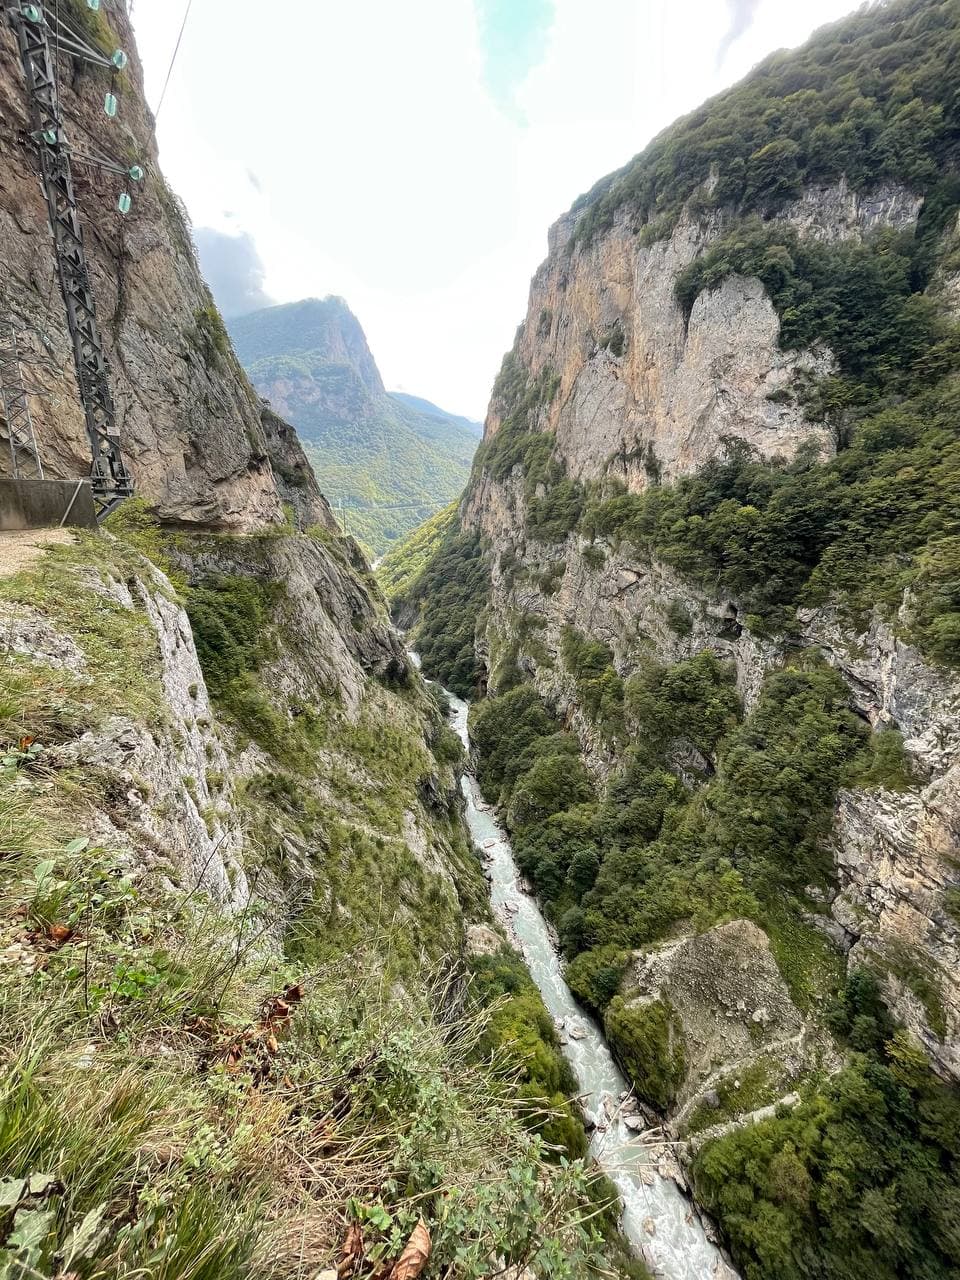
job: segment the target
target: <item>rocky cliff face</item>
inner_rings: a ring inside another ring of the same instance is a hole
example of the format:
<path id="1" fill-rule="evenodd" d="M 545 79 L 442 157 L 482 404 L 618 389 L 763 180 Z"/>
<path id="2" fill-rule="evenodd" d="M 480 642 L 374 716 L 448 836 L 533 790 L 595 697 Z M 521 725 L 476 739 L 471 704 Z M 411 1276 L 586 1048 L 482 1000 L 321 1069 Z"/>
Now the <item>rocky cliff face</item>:
<path id="1" fill-rule="evenodd" d="M 540 424 L 555 434 L 558 451 L 576 479 L 617 478 L 633 492 L 647 487 L 653 476 L 667 483 L 715 458 L 725 437 L 744 441 L 765 458 L 792 458 L 801 444 L 812 442 L 824 453 L 834 447 L 828 431 L 811 423 L 786 393 L 798 372 L 822 376 L 834 367 L 829 349 L 787 353 L 777 346 L 781 322 L 759 280 L 732 275 L 716 290 L 700 293 L 687 320 L 673 291 L 679 274 L 728 228 L 722 212 L 705 219 L 683 215 L 669 237 L 646 244 L 636 230 L 631 211 L 623 209 L 607 233 L 570 251 L 577 215 L 571 211 L 550 229 L 550 254 L 532 281 L 528 311 L 515 348 L 525 369 L 534 378 L 547 372 L 559 378 L 558 389 Z M 865 197 L 840 185 L 812 190 L 782 210 L 777 219 L 820 241 L 858 240 L 880 227 L 911 229 L 923 200 L 906 190 L 888 185 Z M 502 422 L 502 406 L 495 396 L 487 419 L 486 437 L 494 437 Z M 472 499 L 483 501 L 474 485 Z"/>
<path id="2" fill-rule="evenodd" d="M 109 53 L 119 46 L 129 54 L 116 120 L 104 116 L 105 72 L 61 56 L 60 85 L 68 135 L 77 151 L 91 138 L 102 153 L 144 166 L 147 175 L 141 185 L 78 162 L 74 173 L 101 327 L 109 361 L 124 452 L 139 491 L 165 520 L 236 530 L 250 529 L 283 519 L 260 404 L 234 358 L 221 321 L 197 266 L 185 212 L 159 172 L 152 118 L 144 100 L 142 75 L 125 6 L 117 0 L 106 0 L 96 16 L 79 0 L 62 5 L 64 16 Z M 32 405 L 44 465 L 51 476 L 81 476 L 89 471 L 89 458 L 46 211 L 30 136 L 23 74 L 12 32 L 0 26 L 0 260 L 4 267 L 0 307 L 14 317 L 27 348 L 26 375 L 41 390 Z M 117 211 L 118 194 L 129 186 L 135 199 L 126 218 Z"/>
<path id="3" fill-rule="evenodd" d="M 334 893 L 354 855 L 347 842 L 339 870 L 330 865 L 331 824 L 374 830 L 391 845 L 380 861 L 385 873 L 402 846 L 409 866 L 399 881 L 395 908 L 415 931 L 424 877 L 437 882 L 432 919 L 443 919 L 444 947 L 458 951 L 463 923 L 459 893 L 471 877 L 451 839 L 458 813 L 453 775 L 433 761 L 423 737 L 438 718 L 413 684 L 407 706 L 391 689 L 412 682 L 402 645 L 387 621 L 360 554 L 339 538 L 272 534 L 264 537 L 177 537 L 166 561 L 180 588 L 125 541 L 91 539 L 78 546 L 55 547 L 18 576 L 0 584 L 0 601 L 11 661 L 21 670 L 53 673 L 64 691 L 85 691 L 89 704 L 80 724 L 44 746 L 44 764 L 56 792 L 72 777 L 98 780 L 85 802 L 72 806 L 71 821 L 108 849 L 119 850 L 136 877 L 162 872 L 176 885 L 204 893 L 231 912 L 247 907 L 252 891 L 274 903 L 272 930 L 278 938 L 311 897 L 327 894 L 344 924 L 369 905 L 361 892 Z M 195 631 L 210 648 L 197 589 L 226 581 L 269 589 L 273 603 L 260 622 L 263 661 L 247 675 L 246 704 L 211 697 L 198 656 Z M 389 722 L 396 747 L 412 754 L 413 774 L 387 777 L 368 750 L 366 735 Z M 307 824 L 294 808 L 274 805 L 266 781 L 283 775 L 291 787 L 308 787 L 318 820 Z M 106 683 L 101 649 L 90 643 L 84 619 L 91 610 L 101 615 L 98 632 L 113 645 L 112 665 L 125 679 Z M 359 786 L 373 798 L 391 787 L 396 807 L 388 819 L 382 806 L 372 815 L 357 798 Z M 86 595 L 80 606 L 63 588 L 78 581 Z M 458 865 L 468 877 L 458 886 Z"/>
<path id="4" fill-rule="evenodd" d="M 330 296 L 272 307 L 230 320 L 229 326 L 239 357 L 261 391 L 281 413 L 287 415 L 306 404 L 316 409 L 320 419 L 347 424 L 376 410 L 378 401 L 387 394 L 361 325 L 342 298 Z M 302 369 L 297 357 L 312 357 Z"/>
<path id="5" fill-rule="evenodd" d="M 618 766 L 617 754 L 581 707 L 575 682 L 562 664 L 562 634 L 570 626 L 610 647 L 617 672 L 626 678 L 652 656 L 671 664 L 709 648 L 735 663 L 738 690 L 747 709 L 754 705 L 765 677 L 799 646 L 818 653 L 842 674 L 857 712 L 873 726 L 899 728 L 918 780 L 909 790 L 844 790 L 837 808 L 833 838 L 837 887 L 820 925 L 853 965 L 867 961 L 883 971 L 893 1011 L 918 1035 L 942 1073 L 960 1076 L 960 932 L 948 906 L 957 866 L 960 729 L 960 681 L 905 640 L 911 601 L 905 599 L 898 619 L 871 618 L 857 626 L 830 607 L 800 610 L 796 631 L 784 639 L 751 631 L 738 602 L 694 586 L 667 565 L 639 557 L 626 546 L 571 534 L 561 545 L 539 542 L 524 529 L 531 497 L 519 468 L 500 478 L 480 466 L 462 505 L 463 525 L 480 533 L 489 549 L 491 608 L 478 642 L 495 686 L 498 661 L 508 649 L 577 732 L 595 776 L 605 780 Z M 551 232 L 549 257 L 533 279 L 529 309 L 514 349 L 526 377 L 556 379 L 556 395 L 534 412 L 537 429 L 551 433 L 568 478 L 582 482 L 615 480 L 633 492 L 689 474 L 723 454 L 731 438 L 747 443 L 764 459 L 789 459 L 803 446 L 828 457 L 835 449 L 831 434 L 784 392 L 800 373 L 823 375 L 835 366 L 829 348 L 785 352 L 778 344 L 781 323 L 760 280 L 734 275 L 697 298 L 687 322 L 673 290 L 679 272 L 725 232 L 724 215 L 683 214 L 670 236 L 646 245 L 625 210 L 607 231 L 586 245 L 571 243 L 574 215 L 562 219 Z M 777 215 L 800 236 L 827 242 L 856 241 L 880 228 L 911 231 L 922 202 L 904 187 L 885 186 L 861 196 L 840 185 L 809 190 Z M 486 441 L 496 439 L 506 410 L 495 394 L 486 426 Z"/>
<path id="6" fill-rule="evenodd" d="M 328 297 L 269 307 L 229 321 L 238 356 L 258 391 L 275 411 L 294 423 L 325 493 L 334 504 L 346 508 L 346 524 L 372 557 L 381 555 L 405 531 L 416 526 L 438 503 L 451 501 L 461 493 L 477 443 L 471 424 L 419 400 L 388 395 L 360 324 L 342 298 Z M 282 464 L 275 468 L 284 479 L 288 472 Z"/>
<path id="7" fill-rule="evenodd" d="M 23 662 L 48 664 L 69 683 L 96 689 L 104 682 L 100 650 L 84 651 L 82 628 L 71 627 L 70 608 L 91 605 L 116 624 L 118 665 L 130 673 L 131 687 L 99 700 L 82 733 L 66 733 L 47 756 L 57 770 L 94 773 L 103 780 L 103 797 L 90 816 L 96 835 L 137 863 L 161 861 L 176 884 L 195 884 L 232 910 L 248 901 L 247 873 L 263 877 L 269 840 L 280 838 L 303 885 L 322 877 L 329 847 L 266 802 L 251 804 L 247 793 L 267 774 L 278 777 L 296 755 L 338 822 L 356 817 L 337 778 L 363 775 L 372 796 L 384 786 L 365 748 L 369 722 L 392 719 L 430 780 L 428 735 L 432 717 L 356 544 L 342 539 L 293 428 L 258 398 L 237 361 L 198 267 L 184 211 L 163 180 L 127 9 L 119 0 L 105 0 L 98 13 L 66 0 L 63 16 L 101 48 L 129 53 L 116 120 L 104 115 L 102 74 L 63 55 L 58 64 L 69 136 L 91 138 L 106 154 L 138 160 L 148 172 L 125 219 L 115 208 L 126 180 L 77 163 L 77 188 L 125 453 L 139 498 L 119 512 L 118 543 L 90 541 L 12 581 L 4 611 L 12 650 Z M 0 26 L 0 303 L 23 331 L 28 379 L 42 391 L 31 402 L 47 474 L 85 475 L 89 463 L 46 215 L 29 134 L 22 70 L 11 31 Z M 437 833 L 452 816 L 452 798 L 434 778 L 432 816 L 417 797 L 415 778 L 392 832 L 449 883 L 451 850 Z M 333 300 L 328 338 L 374 390 L 383 388 L 361 331 L 340 300 Z M 406 709 L 392 690 L 412 681 L 414 709 Z M 459 908 L 449 917 L 449 946 L 458 949 Z M 326 741 L 338 722 L 354 748 Z M 273 868 L 267 877 L 290 889 L 290 876 Z"/>

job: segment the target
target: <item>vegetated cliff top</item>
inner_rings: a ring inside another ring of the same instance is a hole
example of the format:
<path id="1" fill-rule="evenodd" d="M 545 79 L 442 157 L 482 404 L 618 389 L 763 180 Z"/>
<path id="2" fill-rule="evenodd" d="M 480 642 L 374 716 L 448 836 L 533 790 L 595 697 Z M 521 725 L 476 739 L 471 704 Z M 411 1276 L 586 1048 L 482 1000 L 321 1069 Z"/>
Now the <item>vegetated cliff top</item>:
<path id="1" fill-rule="evenodd" d="M 330 363 L 348 365 L 371 394 L 384 394 L 384 386 L 360 323 L 343 298 L 331 295 L 323 299 L 312 298 L 262 309 L 229 320 L 228 325 L 238 358 L 247 369 L 255 368 L 261 360 L 321 352 Z"/>
<path id="2" fill-rule="evenodd" d="M 609 226 L 625 206 L 636 212 L 637 224 L 675 217 L 684 201 L 715 174 L 717 182 L 701 198 L 712 207 L 731 206 L 748 212 L 796 198 L 805 186 L 845 178 L 855 189 L 866 189 L 888 179 L 923 192 L 960 153 L 960 103 L 955 92 L 956 63 L 960 52 L 960 5 L 957 0 L 886 0 L 821 29 L 802 49 L 775 51 L 742 81 L 668 128 L 626 166 L 603 179 L 573 204 L 576 241 L 585 241 Z"/>
<path id="3" fill-rule="evenodd" d="M 342 298 L 326 297 L 266 308 L 228 322 L 237 352 L 257 390 L 298 429 L 325 494 L 350 509 L 348 527 L 372 555 L 381 554 L 406 532 L 431 514 L 437 504 L 449 502 L 462 492 L 478 441 L 476 425 L 415 397 L 388 395 L 360 323 Z"/>

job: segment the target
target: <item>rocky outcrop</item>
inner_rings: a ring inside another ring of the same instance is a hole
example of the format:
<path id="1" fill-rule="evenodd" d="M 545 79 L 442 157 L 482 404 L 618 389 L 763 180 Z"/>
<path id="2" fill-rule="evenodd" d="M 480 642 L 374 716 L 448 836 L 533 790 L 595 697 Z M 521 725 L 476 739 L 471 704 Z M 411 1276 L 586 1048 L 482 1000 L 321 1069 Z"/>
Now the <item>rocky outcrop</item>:
<path id="1" fill-rule="evenodd" d="M 89 136 L 105 154 L 136 159 L 147 171 L 141 185 L 78 163 L 76 186 L 124 452 L 138 490 L 166 521 L 243 530 L 281 521 L 282 511 L 257 398 L 235 360 L 221 320 L 198 269 L 185 212 L 158 170 L 153 121 L 143 97 L 142 72 L 125 6 L 117 0 L 105 0 L 95 20 L 83 3 L 64 2 L 63 12 L 74 24 L 91 21 L 101 43 L 123 48 L 129 55 L 118 117 L 112 121 L 103 114 L 104 73 L 63 56 L 60 61 L 62 100 L 74 144 Z M 22 70 L 11 31 L 0 24 L 0 311 L 11 313 L 24 338 L 27 380 L 40 389 L 31 406 L 47 474 L 68 477 L 88 474 L 90 459 L 55 266 L 54 253 L 28 120 Z M 117 212 L 117 198 L 124 185 L 133 188 L 133 208 L 125 218 Z"/>
<path id="2" fill-rule="evenodd" d="M 763 1066 L 767 1087 L 775 1096 L 786 1091 L 787 1084 L 809 1070 L 815 1060 L 816 1032 L 808 1026 L 791 999 L 763 931 L 748 920 L 737 920 L 692 937 L 684 937 L 636 954 L 622 986 L 629 1008 L 666 1000 L 682 1028 L 686 1073 L 677 1095 L 672 1125 L 680 1131 L 702 1101 L 710 1108 L 718 1083 L 736 1081 Z"/>
<path id="3" fill-rule="evenodd" d="M 533 278 L 527 316 L 518 334 L 516 353 L 533 378 L 547 370 L 559 377 L 559 390 L 543 417 L 542 426 L 555 434 L 559 453 L 576 479 L 617 478 L 633 492 L 645 488 L 654 474 L 665 482 L 695 470 L 716 455 L 725 437 L 745 441 L 765 457 L 793 457 L 800 445 L 811 441 L 825 454 L 833 449 L 829 431 L 806 420 L 802 410 L 785 392 L 798 370 L 821 375 L 832 368 L 830 351 L 784 352 L 778 347 L 779 319 L 759 280 L 733 276 L 697 298 L 688 322 L 673 292 L 678 274 L 727 228 L 722 213 L 703 220 L 685 213 L 669 236 L 647 244 L 625 209 L 604 236 L 570 249 L 576 214 L 567 214 L 550 232 L 550 255 Z M 827 240 L 859 238 L 881 225 L 907 228 L 915 224 L 922 201 L 908 191 L 890 186 L 863 197 L 843 185 L 810 191 L 779 215 L 800 234 Z M 498 431 L 503 412 L 495 397 L 486 424 L 487 439 Z M 473 488 L 476 514 L 488 507 L 488 497 L 481 485 Z"/>
<path id="4" fill-rule="evenodd" d="M 278 493 L 285 506 L 292 509 L 295 524 L 302 531 L 316 525 L 337 533 L 339 528 L 326 499 L 320 491 L 318 483 L 294 428 L 271 409 L 267 402 L 261 402 L 261 421 Z"/>
<path id="5" fill-rule="evenodd" d="M 276 607 L 284 635 L 265 677 L 276 702 L 335 696 L 352 715 L 358 711 L 367 677 L 396 682 L 404 681 L 409 667 L 402 644 L 391 624 L 359 550 L 349 541 L 317 530 L 312 536 L 275 536 L 198 539 L 179 543 L 173 552 L 177 563 L 196 584 L 220 575 L 282 584 L 283 598 Z"/>
<path id="6" fill-rule="evenodd" d="M 74 738 L 44 748 L 43 765 L 56 773 L 66 771 L 95 780 L 97 786 L 83 789 L 90 798 L 80 822 L 92 841 L 120 852 L 131 868 L 159 870 L 179 886 L 206 893 L 218 903 L 238 910 L 247 900 L 248 890 L 242 855 L 242 819 L 227 799 L 222 785 L 233 769 L 211 707 L 188 618 L 166 578 L 144 559 L 140 574 L 121 579 L 93 565 L 82 575 L 82 589 L 100 596 L 106 605 L 152 629 L 156 657 L 155 712 L 149 724 L 135 714 L 110 714 Z M 41 610 L 3 604 L 2 620 L 7 658 L 63 672 L 66 679 L 89 685 L 94 700 L 98 669 L 74 638 Z"/>
<path id="7" fill-rule="evenodd" d="M 454 773 L 432 756 L 429 743 L 440 716 L 414 675 L 376 592 L 367 590 L 363 558 L 343 540 L 316 530 L 309 536 L 273 533 L 261 537 L 177 535 L 169 547 L 173 570 L 190 607 L 190 587 L 227 582 L 282 584 L 263 629 L 263 662 L 245 676 L 244 694 L 253 700 L 254 720 L 209 695 L 187 609 L 166 575 L 109 534 L 68 552 L 82 590 L 102 601 L 111 636 L 107 659 L 129 673 L 130 686 L 103 689 L 105 649 L 90 646 L 71 618 L 69 604 L 52 595 L 48 561 L 41 556 L 12 584 L 13 600 L 0 600 L 6 662 L 20 680 L 55 679 L 61 699 L 84 706 L 82 725 L 75 731 L 69 720 L 42 747 L 43 792 L 59 815 L 69 794 L 70 828 L 115 856 L 134 879 L 161 876 L 174 894 L 207 896 L 230 913 L 242 912 L 255 897 L 267 931 L 278 940 L 308 903 L 319 902 L 341 930 L 367 925 L 368 912 L 421 937 L 420 921 L 429 920 L 429 945 L 438 955 L 460 953 L 466 921 L 479 897 L 480 866 L 452 834 L 461 803 Z M 375 846 L 379 876 L 391 885 L 389 905 L 379 901 L 384 888 L 352 865 Z M 384 763 L 380 739 L 388 738 L 400 759 Z"/>

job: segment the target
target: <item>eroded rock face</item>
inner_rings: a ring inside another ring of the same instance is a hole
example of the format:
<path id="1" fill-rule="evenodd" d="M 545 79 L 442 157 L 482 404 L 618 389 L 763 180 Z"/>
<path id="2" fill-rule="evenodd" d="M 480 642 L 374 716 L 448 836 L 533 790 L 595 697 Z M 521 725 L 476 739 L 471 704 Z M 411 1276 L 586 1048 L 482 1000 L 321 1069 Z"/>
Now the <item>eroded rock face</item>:
<path id="1" fill-rule="evenodd" d="M 286 700 L 335 695 L 352 715 L 358 708 L 367 675 L 388 680 L 403 680 L 408 662 L 401 641 L 390 624 L 376 587 L 355 544 L 332 535 L 265 537 L 197 539 L 176 549 L 177 562 L 195 584 L 222 575 L 283 584 L 283 600 L 276 606 L 283 618 L 284 642 L 270 664 L 268 682 L 273 694 Z"/>
<path id="2" fill-rule="evenodd" d="M 519 334 L 518 355 L 533 377 L 548 369 L 560 378 L 559 390 L 542 421 L 554 434 L 570 474 L 582 480 L 606 476 L 620 478 L 632 492 L 645 488 L 653 474 L 668 482 L 716 457 L 725 436 L 745 441 L 765 457 L 792 457 L 805 442 L 826 455 L 834 448 L 828 431 L 805 420 L 802 409 L 784 393 L 798 370 L 821 375 L 834 367 L 830 351 L 786 352 L 778 348 L 779 320 L 759 280 L 734 276 L 697 298 L 687 323 L 673 290 L 679 273 L 726 229 L 721 214 L 702 221 L 683 215 L 669 238 L 646 245 L 625 209 L 608 232 L 586 246 L 568 247 L 575 220 L 569 213 L 550 232 L 550 254 L 533 279 L 527 318 Z M 899 187 L 883 187 L 866 197 L 840 185 L 808 192 L 779 215 L 802 235 L 825 240 L 859 238 L 880 226 L 910 227 L 916 222 L 921 200 Z M 488 437 L 498 431 L 503 410 L 494 399 L 485 429 Z"/>
<path id="3" fill-rule="evenodd" d="M 294 428 L 272 410 L 268 404 L 261 402 L 261 421 L 278 493 L 285 506 L 292 509 L 296 526 L 302 531 L 315 525 L 337 533 L 338 526 L 327 501 L 323 495 Z"/>
<path id="4" fill-rule="evenodd" d="M 628 1001 L 638 1005 L 666 999 L 683 1027 L 687 1073 L 676 1102 L 681 1117 L 714 1088 L 721 1074 L 745 1070 L 766 1054 L 805 1063 L 807 1054 L 804 1020 L 793 1003 L 762 930 L 748 920 L 737 920 L 692 937 L 684 937 L 637 954 L 624 984 Z"/>
<path id="5" fill-rule="evenodd" d="M 628 548 L 598 543 L 589 549 L 574 535 L 550 547 L 526 538 L 524 480 L 516 473 L 499 482 L 480 469 L 461 507 L 465 527 L 479 531 L 489 543 L 492 588 L 490 616 L 477 642 L 493 673 L 520 616 L 528 620 L 517 660 L 578 734 L 591 772 L 602 781 L 619 765 L 580 705 L 559 653 L 566 625 L 609 645 L 619 674 L 627 678 L 649 656 L 670 665 L 709 648 L 735 665 L 738 692 L 747 711 L 755 705 L 766 676 L 781 665 L 789 647 L 813 649 L 838 670 L 850 690 L 851 704 L 872 726 L 898 728 L 916 772 L 916 785 L 905 791 L 843 791 L 834 831 L 838 891 L 817 922 L 854 965 L 874 957 L 897 1015 L 924 1042 L 938 1070 L 960 1078 L 958 925 L 948 908 L 960 857 L 960 680 L 930 663 L 909 643 L 909 600 L 894 625 L 874 616 L 863 629 L 827 608 L 799 612 L 797 635 L 774 638 L 751 633 L 737 601 L 716 598 L 662 564 L 646 562 Z M 725 436 L 745 440 L 766 457 L 789 457 L 810 440 L 824 454 L 833 447 L 822 430 L 804 422 L 795 405 L 768 400 L 800 367 L 821 372 L 830 367 L 830 352 L 780 352 L 777 318 L 758 281 L 734 277 L 696 301 L 687 328 L 674 296 L 675 275 L 724 229 L 720 216 L 701 223 L 683 217 L 670 238 L 644 247 L 625 215 L 587 247 L 568 248 L 574 220 L 570 214 L 552 228 L 549 257 L 533 280 L 528 315 L 519 335 L 518 354 L 533 376 L 551 368 L 561 379 L 557 397 L 539 413 L 573 479 L 617 478 L 637 492 L 658 472 L 665 481 L 693 471 L 723 452 Z M 803 236 L 831 240 L 860 237 L 884 225 L 907 229 L 915 224 L 921 201 L 901 188 L 885 187 L 863 197 L 841 185 L 809 191 L 779 214 Z M 487 437 L 498 431 L 505 408 L 494 399 L 486 424 Z M 700 764 L 679 752 L 674 764 L 692 778 Z"/>
<path id="6" fill-rule="evenodd" d="M 175 599 L 170 583 L 144 560 L 142 575 L 123 582 L 91 572 L 84 575 L 82 589 L 95 592 L 121 608 L 146 617 L 156 634 L 162 704 L 152 726 L 127 716 L 114 715 L 73 741 L 46 749 L 45 760 L 49 768 L 90 771 L 99 784 L 88 791 L 89 807 L 78 820 L 92 841 L 121 852 L 133 868 L 155 867 L 187 891 L 202 891 L 221 904 L 238 910 L 247 902 L 248 884 L 242 861 L 242 819 L 229 802 L 223 785 L 232 767 L 216 726 L 187 614 Z M 38 611 L 4 605 L 3 620 L 14 653 L 95 682 L 96 675 L 73 639 L 59 632 L 49 618 Z"/>
<path id="7" fill-rule="evenodd" d="M 118 117 L 111 122 L 103 113 L 104 80 L 102 72 L 61 59 L 61 91 L 73 142 L 83 130 L 109 155 L 135 157 L 148 172 L 143 184 L 132 184 L 134 207 L 124 219 L 116 210 L 124 179 L 78 164 L 74 174 L 101 328 L 112 371 L 112 384 L 124 454 L 138 489 L 166 520 L 244 531 L 283 519 L 257 397 L 238 366 L 197 265 L 185 213 L 159 173 L 152 117 L 144 101 L 142 75 L 125 6 L 117 0 L 104 0 L 100 14 L 130 58 Z M 90 460 L 61 297 L 55 278 L 54 252 L 29 129 L 22 70 L 12 33 L 0 23 L 0 309 L 11 313 L 23 334 L 28 380 L 43 389 L 32 405 L 44 466 L 51 477 L 88 475 Z"/>

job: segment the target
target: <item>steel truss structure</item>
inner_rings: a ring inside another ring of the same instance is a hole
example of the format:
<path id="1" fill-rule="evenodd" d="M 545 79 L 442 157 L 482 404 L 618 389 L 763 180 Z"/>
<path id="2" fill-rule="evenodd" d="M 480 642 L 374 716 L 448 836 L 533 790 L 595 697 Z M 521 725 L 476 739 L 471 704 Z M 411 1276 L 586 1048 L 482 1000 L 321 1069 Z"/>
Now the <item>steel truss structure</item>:
<path id="1" fill-rule="evenodd" d="M 39 156 L 41 181 L 47 204 L 68 328 L 72 342 L 78 383 L 92 456 L 91 485 L 100 520 L 133 493 L 132 481 L 125 465 L 116 428 L 116 412 L 110 386 L 109 367 L 103 350 L 73 182 L 69 148 L 67 144 L 47 26 L 41 5 L 21 4 L 7 8 L 7 20 L 17 39 L 26 82 L 34 140 Z"/>

